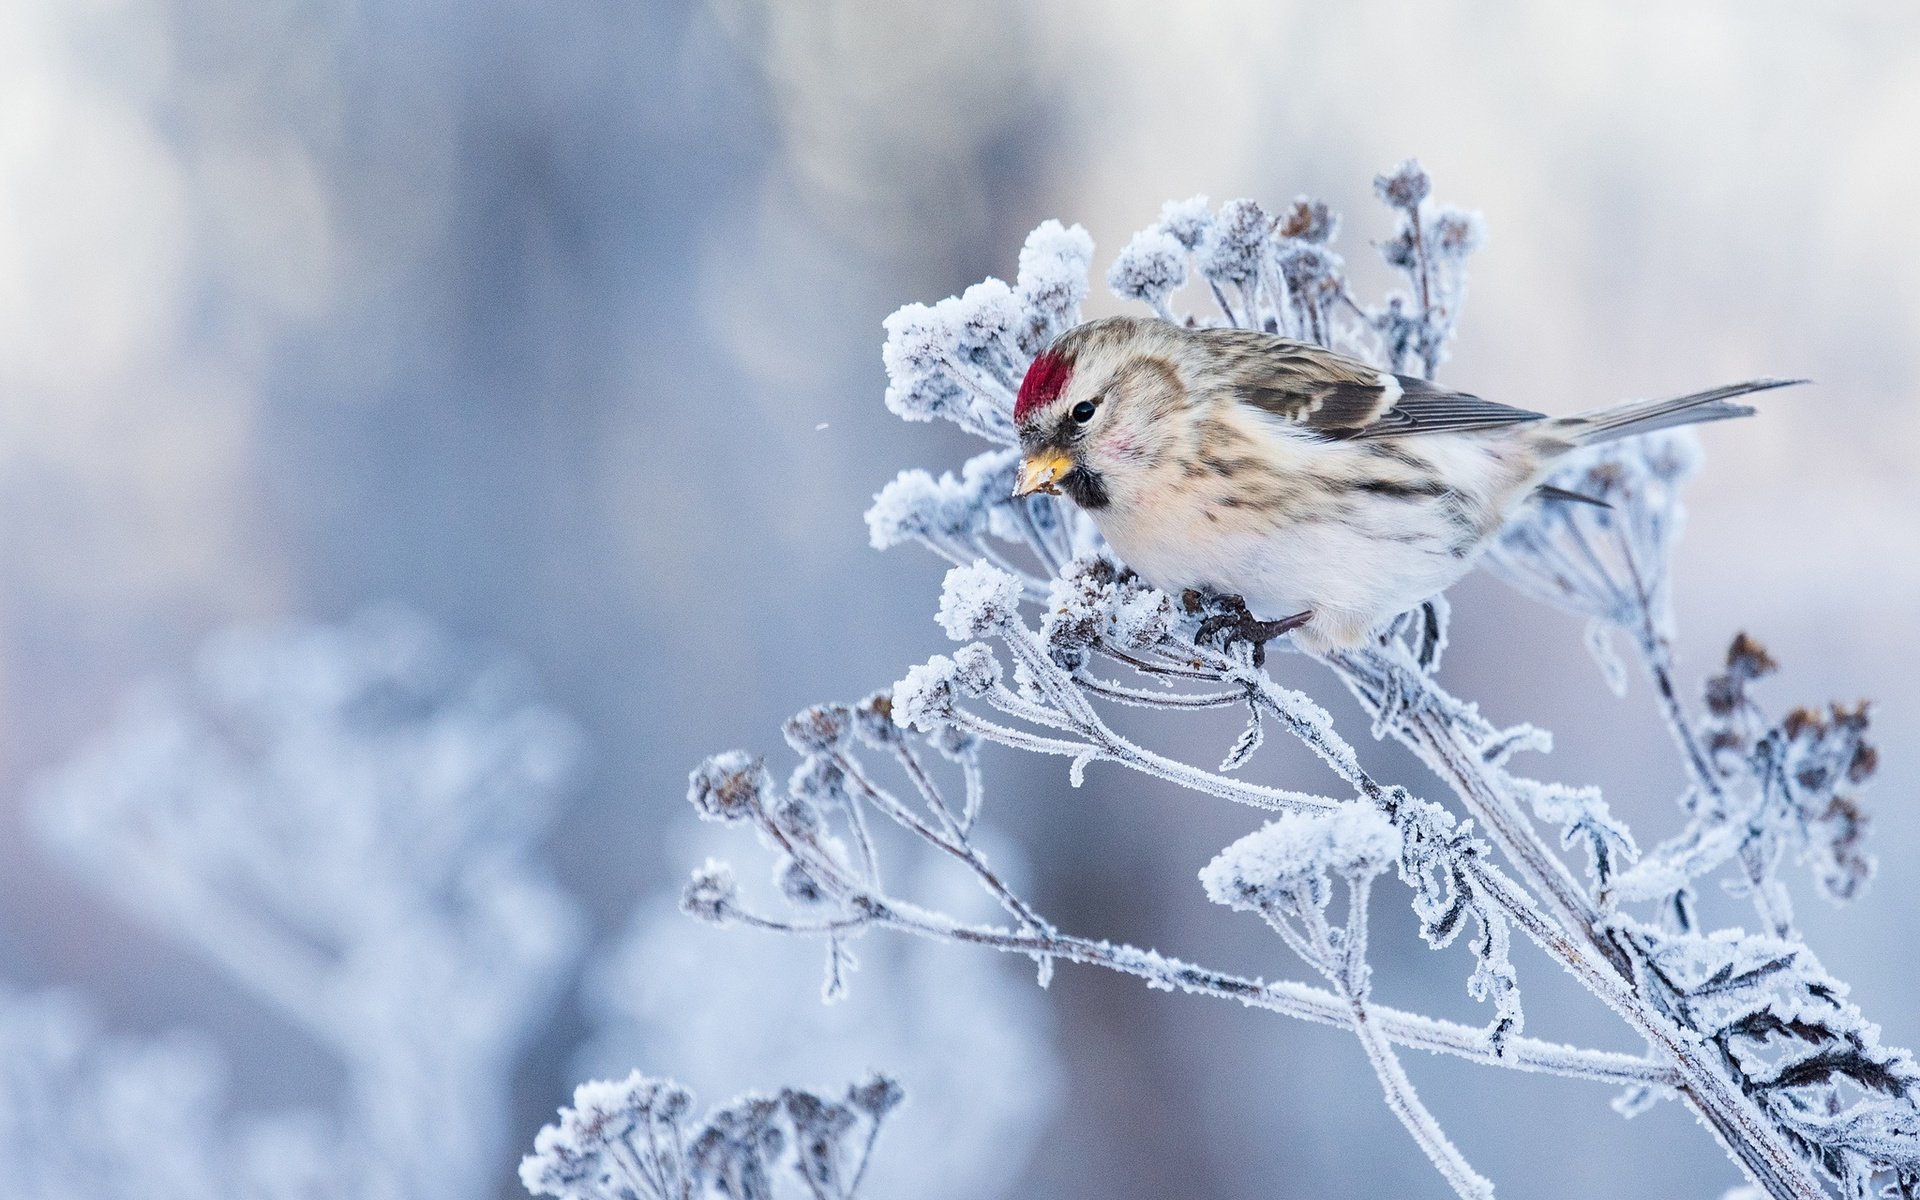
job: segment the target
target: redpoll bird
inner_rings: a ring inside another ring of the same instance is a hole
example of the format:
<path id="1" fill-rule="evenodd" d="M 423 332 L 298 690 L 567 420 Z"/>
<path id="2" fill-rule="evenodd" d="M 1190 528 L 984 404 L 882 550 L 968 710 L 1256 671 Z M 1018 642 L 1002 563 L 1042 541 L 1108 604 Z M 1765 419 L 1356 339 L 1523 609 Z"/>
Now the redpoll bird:
<path id="1" fill-rule="evenodd" d="M 1240 635 L 1259 641 L 1291 627 L 1312 648 L 1348 647 L 1461 578 L 1506 521 L 1535 496 L 1558 461 L 1580 447 L 1657 429 L 1751 414 L 1730 398 L 1801 381 L 1758 379 L 1670 399 L 1634 402 L 1556 419 L 1387 372 L 1325 348 L 1246 329 L 1187 329 L 1161 320 L 1119 317 L 1090 321 L 1062 335 L 1030 365 L 1013 413 L 1025 455 L 1015 495 L 1063 491 L 1087 512 L 1121 560 L 1163 591 L 1194 589 L 1243 598 L 1249 614 Z M 1580 497 L 1546 488 L 1547 499 L 1577 503 Z"/>

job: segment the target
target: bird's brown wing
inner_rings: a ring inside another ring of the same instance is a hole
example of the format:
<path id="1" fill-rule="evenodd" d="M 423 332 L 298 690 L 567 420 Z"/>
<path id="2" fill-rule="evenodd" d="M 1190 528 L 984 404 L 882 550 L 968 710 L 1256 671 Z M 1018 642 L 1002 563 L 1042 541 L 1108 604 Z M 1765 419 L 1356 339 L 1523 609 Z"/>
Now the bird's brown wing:
<path id="1" fill-rule="evenodd" d="M 1244 402 L 1322 436 L 1342 440 L 1408 436 L 1423 433 L 1485 429 L 1543 419 L 1544 415 L 1443 388 L 1416 377 L 1387 374 L 1364 362 L 1315 345 L 1248 330 L 1216 329 L 1194 332 L 1214 349 L 1228 388 Z"/>

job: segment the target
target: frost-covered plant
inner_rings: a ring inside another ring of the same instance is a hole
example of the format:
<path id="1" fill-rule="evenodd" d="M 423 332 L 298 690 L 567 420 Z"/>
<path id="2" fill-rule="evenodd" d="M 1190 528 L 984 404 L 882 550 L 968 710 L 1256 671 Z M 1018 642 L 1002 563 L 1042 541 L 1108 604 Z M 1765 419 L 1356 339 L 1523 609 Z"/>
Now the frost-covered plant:
<path id="1" fill-rule="evenodd" d="M 217 1055 L 206 1044 L 181 1036 L 149 1040 L 105 1035 L 85 1005 L 70 993 L 50 992 L 26 997 L 0 993 L 0 1155 L 10 1200 L 319 1200 L 344 1199 L 345 1151 L 312 1114 L 287 1114 L 232 1123 L 222 1118 L 223 1080 Z"/>
<path id="2" fill-rule="evenodd" d="M 576 1088 L 572 1107 L 560 1109 L 560 1121 L 542 1128 L 519 1173 L 529 1193 L 569 1200 L 773 1200 L 780 1195 L 817 1200 L 854 1200 L 859 1195 L 881 1127 L 906 1095 L 895 1081 L 878 1073 L 848 1087 L 840 1100 L 790 1088 L 773 1097 L 744 1094 L 711 1111 L 696 1127 L 687 1124 L 694 1096 L 673 1081 L 650 1078 L 636 1071 L 620 1082 L 591 1081 Z"/>
<path id="3" fill-rule="evenodd" d="M 553 1004 L 579 939 L 580 918 L 534 857 L 577 753 L 578 734 L 566 719 L 532 698 L 528 680 L 507 665 L 475 663 L 413 616 L 376 610 L 340 627 L 239 629 L 210 641 L 186 686 L 153 686 L 134 696 L 115 725 L 39 785 L 32 810 L 46 843 L 108 896 L 196 950 L 339 1057 L 348 1081 L 338 1151 L 328 1171 L 344 1195 L 401 1200 L 469 1200 L 482 1194 L 502 1157 L 512 1071 L 522 1048 Z"/>
<path id="4" fill-rule="evenodd" d="M 1590 643 L 1615 687 L 1625 686 L 1610 634 L 1626 632 L 1650 677 L 1689 773 L 1680 831 L 1644 855 L 1595 789 L 1525 778 L 1508 767 L 1516 753 L 1550 748 L 1545 730 L 1496 726 L 1434 678 L 1446 639 L 1447 603 L 1437 596 L 1363 648 L 1318 658 L 1372 715 L 1372 734 L 1409 746 L 1451 792 L 1445 803 L 1378 780 L 1323 708 L 1267 670 L 1253 647 L 1223 640 L 1235 617 L 1230 601 L 1156 593 L 1114 560 L 1084 516 L 1050 497 L 1011 498 L 1013 392 L 1034 352 L 1078 320 L 1093 248 L 1084 231 L 1048 222 L 1028 240 L 1014 287 L 992 280 L 933 306 L 911 305 L 887 322 L 888 405 L 908 420 L 946 418 L 995 444 L 952 476 L 908 470 L 880 493 L 868 518 L 876 547 L 916 541 L 952 561 L 937 616 L 959 649 L 913 667 L 888 692 L 800 713 L 786 731 L 800 764 L 782 786 L 760 759 L 738 751 L 712 757 L 693 773 L 689 795 L 702 817 L 752 830 L 774 855 L 790 911 L 772 912 L 743 900 L 725 863 L 709 862 L 688 887 L 684 907 L 697 917 L 820 938 L 837 979 L 849 937 L 882 928 L 1030 957 L 1043 985 L 1061 959 L 1356 1031 L 1392 1109 L 1459 1195 L 1491 1194 L 1399 1070 L 1396 1045 L 1615 1084 L 1623 1114 L 1670 1097 L 1691 1107 L 1760 1192 L 1777 1197 L 1920 1195 L 1920 1113 L 1910 1055 L 1886 1045 L 1800 938 L 1779 872 L 1799 860 L 1831 899 L 1854 896 L 1869 873 L 1858 793 L 1875 768 L 1864 707 L 1768 714 L 1752 690 L 1774 665 L 1751 638 L 1735 641 L 1697 716 L 1674 683 L 1668 561 L 1680 520 L 1679 488 L 1696 461 L 1692 435 L 1676 431 L 1610 445 L 1573 462 L 1552 484 L 1598 503 L 1537 505 L 1503 536 L 1490 564 L 1514 584 L 1594 620 Z M 986 797 L 979 750 L 986 741 L 1068 761 L 1074 785 L 1090 762 L 1109 762 L 1274 816 L 1201 872 L 1210 898 L 1259 915 L 1326 986 L 1257 980 L 1058 928 L 998 873 L 979 844 Z M 1431 376 L 1444 361 L 1465 294 L 1465 259 L 1483 240 L 1479 216 L 1431 205 L 1429 177 L 1410 161 L 1374 182 L 1397 227 L 1379 247 L 1406 287 L 1371 306 L 1355 298 L 1333 244 L 1339 223 L 1324 204 L 1304 198 L 1276 216 L 1249 200 L 1174 203 L 1128 244 L 1106 275 L 1114 291 L 1170 320 L 1259 328 Z M 1374 897 L 1390 871 L 1407 896 L 1421 935 L 1438 950 L 1467 939 L 1470 994 L 1491 1008 L 1481 1028 L 1387 1007 L 1372 999 L 1365 950 Z M 1526 1036 L 1521 981 L 1508 952 L 1516 935 L 1534 943 L 1647 1043 L 1641 1056 L 1545 1043 Z M 1244 710 L 1247 725 L 1214 770 L 1158 754 L 1107 719 L 1112 707 Z M 878 821 L 896 825 L 950 858 L 1003 910 L 996 922 L 964 918 L 902 890 L 882 859 Z M 1339 782 L 1330 793 L 1249 781 L 1241 773 L 1274 727 L 1309 746 Z M 1753 900 L 1760 928 L 1706 930 L 1697 923 L 1694 890 L 1717 880 Z M 1181 313 L 1176 294 L 1201 280 L 1214 313 Z"/>
<path id="5" fill-rule="evenodd" d="M 588 973 L 584 991 L 596 1033 L 575 1060 L 575 1079 L 615 1076 L 642 1061 L 709 1094 L 728 1094 L 770 1080 L 826 1082 L 865 1064 L 881 1065 L 912 1087 L 913 1106 L 887 1135 L 887 1148 L 871 1170 L 868 1186 L 874 1196 L 911 1196 L 921 1200 L 969 1200 L 1006 1193 L 1039 1144 L 1060 1091 L 1058 1058 L 1043 994 L 1030 987 L 1014 964 L 984 955 L 953 955 L 942 946 L 917 939 L 869 938 L 857 946 L 858 972 L 832 1005 L 809 1002 L 821 976 L 819 957 L 806 941 L 764 932 L 717 938 L 652 895 L 637 906 L 633 926 Z M 903 853 L 889 863 L 895 878 L 946 911 L 987 918 L 996 909 L 969 884 L 921 854 L 915 862 Z M 741 889 L 808 899 L 805 877 L 784 869 L 775 880 L 738 880 Z"/>

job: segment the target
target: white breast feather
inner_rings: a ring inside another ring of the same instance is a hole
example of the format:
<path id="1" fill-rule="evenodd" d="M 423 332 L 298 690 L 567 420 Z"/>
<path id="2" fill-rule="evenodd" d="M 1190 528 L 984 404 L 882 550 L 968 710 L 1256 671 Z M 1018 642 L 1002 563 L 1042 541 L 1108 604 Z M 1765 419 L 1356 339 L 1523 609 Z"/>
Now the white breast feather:
<path id="1" fill-rule="evenodd" d="M 1193 448 L 1110 484 L 1113 503 L 1093 516 L 1115 551 L 1154 585 L 1173 592 L 1196 586 L 1243 596 L 1256 616 L 1271 619 L 1312 608 L 1323 636 L 1339 644 L 1356 641 L 1375 625 L 1441 591 L 1470 570 L 1480 546 L 1461 514 L 1488 532 L 1497 528 L 1534 483 L 1533 459 L 1508 439 L 1469 433 L 1427 435 L 1406 441 L 1406 448 L 1432 464 L 1438 477 L 1452 481 L 1457 497 L 1396 498 L 1352 489 L 1359 481 L 1383 477 L 1416 482 L 1433 477 L 1381 456 L 1364 441 L 1326 441 L 1242 405 L 1230 405 L 1218 415 L 1247 439 L 1243 454 L 1263 464 L 1252 476 L 1188 475 Z"/>

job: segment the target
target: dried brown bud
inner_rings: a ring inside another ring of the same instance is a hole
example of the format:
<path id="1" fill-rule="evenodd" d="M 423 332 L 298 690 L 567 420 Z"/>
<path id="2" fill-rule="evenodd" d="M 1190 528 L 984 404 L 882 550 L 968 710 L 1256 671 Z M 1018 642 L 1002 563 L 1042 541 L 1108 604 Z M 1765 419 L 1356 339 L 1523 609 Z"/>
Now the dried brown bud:
<path id="1" fill-rule="evenodd" d="M 1409 159 L 1390 172 L 1376 177 L 1374 181 L 1375 192 L 1381 200 L 1394 208 L 1409 211 L 1416 210 L 1432 189 L 1430 178 L 1415 160 Z"/>
<path id="2" fill-rule="evenodd" d="M 905 1091 L 895 1080 L 875 1073 L 865 1081 L 849 1088 L 848 1097 L 849 1103 L 877 1119 L 884 1116 L 905 1099 Z"/>
<path id="3" fill-rule="evenodd" d="M 1855 784 L 1863 783 L 1877 771 L 1878 761 L 1878 752 L 1873 746 L 1863 741 L 1856 745 L 1854 752 L 1847 766 L 1846 773 L 1848 781 Z"/>
<path id="4" fill-rule="evenodd" d="M 1801 706 L 1791 711 L 1784 720 L 1781 727 L 1789 740 L 1797 741 L 1805 737 L 1816 740 L 1826 733 L 1826 723 L 1819 712 Z"/>
<path id="5" fill-rule="evenodd" d="M 852 708 L 853 730 L 863 743 L 878 750 L 897 745 L 902 739 L 902 733 L 893 720 L 893 702 L 890 692 L 880 691 L 872 694 Z"/>
<path id="6" fill-rule="evenodd" d="M 798 753 L 804 754 L 826 752 L 836 749 L 848 734 L 851 716 L 848 706 L 835 704 L 811 706 L 795 714 L 783 725 L 783 734 L 789 745 Z"/>
<path id="7" fill-rule="evenodd" d="M 771 780 L 761 759 L 741 751 L 731 751 L 709 757 L 690 774 L 688 797 L 703 819 L 731 822 L 744 820 L 752 815 L 771 788 Z"/>
<path id="8" fill-rule="evenodd" d="M 1870 820 L 1855 800 L 1846 796 L 1835 796 L 1818 821 L 1824 828 L 1827 862 L 1817 875 L 1821 888 L 1833 900 L 1849 900 L 1856 896 L 1865 885 L 1873 872 L 1874 862 L 1862 849 Z"/>
<path id="9" fill-rule="evenodd" d="M 1832 722 L 1835 728 L 1857 733 L 1864 732 L 1869 724 L 1869 702 L 1861 699 L 1852 709 L 1838 703 L 1831 705 Z"/>
<path id="10" fill-rule="evenodd" d="M 1777 664 L 1764 647 L 1743 631 L 1737 634 L 1730 645 L 1727 655 L 1727 667 L 1728 673 L 1744 680 L 1756 679 L 1774 673 L 1778 668 Z"/>
<path id="11" fill-rule="evenodd" d="M 1337 232 L 1338 220 L 1324 202 L 1301 196 L 1276 223 L 1277 231 L 1283 237 L 1321 244 L 1329 243 Z"/>

